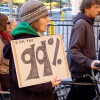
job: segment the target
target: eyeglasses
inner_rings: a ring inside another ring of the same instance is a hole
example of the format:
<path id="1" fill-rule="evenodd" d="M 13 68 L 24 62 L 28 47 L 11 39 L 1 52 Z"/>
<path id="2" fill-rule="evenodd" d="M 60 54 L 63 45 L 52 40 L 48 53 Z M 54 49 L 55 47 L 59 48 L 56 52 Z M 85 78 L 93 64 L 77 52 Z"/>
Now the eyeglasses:
<path id="1" fill-rule="evenodd" d="M 10 24 L 10 21 L 8 21 L 7 24 Z"/>

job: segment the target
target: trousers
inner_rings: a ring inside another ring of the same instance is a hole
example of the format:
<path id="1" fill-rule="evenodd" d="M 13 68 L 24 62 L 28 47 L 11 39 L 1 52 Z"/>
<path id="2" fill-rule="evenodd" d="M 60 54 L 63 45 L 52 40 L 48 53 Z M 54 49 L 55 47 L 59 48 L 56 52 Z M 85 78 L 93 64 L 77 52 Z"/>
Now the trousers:
<path id="1" fill-rule="evenodd" d="M 72 85 L 70 90 L 67 96 L 66 100 L 93 100 L 96 96 L 95 85 Z M 88 82 L 92 83 L 93 81 L 89 78 L 85 78 L 84 77 L 77 79 L 76 82 Z M 73 77 L 72 80 L 74 79 Z"/>

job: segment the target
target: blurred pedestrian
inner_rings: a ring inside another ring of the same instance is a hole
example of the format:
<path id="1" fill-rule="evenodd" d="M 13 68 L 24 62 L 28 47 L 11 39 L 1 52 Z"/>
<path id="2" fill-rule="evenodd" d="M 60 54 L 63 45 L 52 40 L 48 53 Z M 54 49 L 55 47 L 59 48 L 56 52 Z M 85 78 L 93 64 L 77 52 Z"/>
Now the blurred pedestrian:
<path id="1" fill-rule="evenodd" d="M 20 9 L 22 5 L 23 4 L 19 3 L 17 11 L 18 11 L 19 14 L 20 10 Z"/>
<path id="2" fill-rule="evenodd" d="M 100 46 L 99 48 L 98 59 L 99 61 L 100 59 Z M 100 30 L 99 32 L 99 37 L 98 37 L 100 41 Z"/>
<path id="3" fill-rule="evenodd" d="M 94 33 L 93 28 L 94 19 L 98 17 L 100 10 L 100 0 L 82 0 L 82 2 L 80 6 L 80 12 L 74 17 L 73 22 L 73 26 L 71 35 L 70 40 L 69 48 L 67 56 L 69 69 L 70 69 L 72 77 L 72 80 L 76 82 L 86 82 L 91 83 L 94 81 L 89 77 L 85 77 L 86 75 L 87 74 L 92 77 L 91 70 L 95 70 L 98 69 L 95 65 L 96 63 L 100 63 L 100 61 L 96 60 L 98 58 L 96 58 L 95 41 Z M 95 86 L 79 85 L 72 85 L 71 89 L 66 99 L 67 100 L 93 100 L 95 98 L 96 94 L 95 90 Z"/>
<path id="4" fill-rule="evenodd" d="M 44 4 L 40 1 L 36 0 L 38 1 L 32 0 L 28 0 L 21 6 L 20 13 L 21 18 L 22 22 L 20 22 L 16 28 L 11 32 L 11 34 L 14 40 L 19 39 L 32 38 L 32 37 L 34 38 L 42 36 L 43 32 L 45 32 L 46 31 L 48 27 L 48 22 L 51 20 L 48 17 L 49 14 L 47 9 Z M 62 80 L 56 80 L 56 77 L 52 77 L 54 78 L 49 82 L 41 84 L 31 86 L 20 88 L 19 89 L 18 82 L 15 69 L 15 65 L 11 48 L 11 44 L 9 42 L 4 48 L 4 57 L 8 59 L 10 59 L 10 73 L 9 71 L 10 77 L 10 90 L 11 100 L 54 100 L 53 88 L 58 85 L 61 81 Z"/>

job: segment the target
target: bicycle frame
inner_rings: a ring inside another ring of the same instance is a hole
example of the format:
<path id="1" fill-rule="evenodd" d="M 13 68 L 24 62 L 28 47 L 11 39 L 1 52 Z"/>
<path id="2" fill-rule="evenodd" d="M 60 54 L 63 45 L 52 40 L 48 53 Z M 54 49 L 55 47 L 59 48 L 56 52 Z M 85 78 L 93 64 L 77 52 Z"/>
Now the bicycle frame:
<path id="1" fill-rule="evenodd" d="M 66 88 L 70 88 L 65 85 L 95 85 L 96 94 L 97 96 L 92 100 L 100 100 L 100 96 L 98 84 L 100 84 L 100 82 L 97 81 L 94 74 L 94 71 L 92 69 L 91 74 L 92 72 L 92 76 L 91 76 L 87 74 L 83 77 L 90 77 L 93 81 L 93 83 L 81 82 L 67 81 L 62 81 L 59 86 L 57 90 L 54 91 L 56 92 L 60 90 Z M 62 85 L 66 86 L 64 87 L 59 87 Z M 60 99 L 63 100 L 65 99 Z"/>

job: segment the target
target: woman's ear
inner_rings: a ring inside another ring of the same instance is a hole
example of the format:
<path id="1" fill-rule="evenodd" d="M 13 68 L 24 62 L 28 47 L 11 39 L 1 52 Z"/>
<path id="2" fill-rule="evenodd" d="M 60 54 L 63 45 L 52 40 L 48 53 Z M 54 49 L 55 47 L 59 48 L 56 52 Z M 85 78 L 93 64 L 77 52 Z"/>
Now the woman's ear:
<path id="1" fill-rule="evenodd" d="M 38 24 L 39 27 L 41 24 L 39 20 L 38 21 L 37 25 Z"/>

